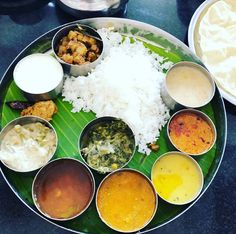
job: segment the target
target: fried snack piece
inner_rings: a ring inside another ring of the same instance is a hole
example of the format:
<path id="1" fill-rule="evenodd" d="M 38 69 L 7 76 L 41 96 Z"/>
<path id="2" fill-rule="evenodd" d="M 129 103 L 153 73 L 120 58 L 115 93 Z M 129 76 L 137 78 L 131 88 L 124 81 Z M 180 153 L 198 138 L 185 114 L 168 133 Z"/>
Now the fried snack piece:
<path id="1" fill-rule="evenodd" d="M 51 100 L 47 101 L 41 101 L 34 104 L 34 105 L 27 108 L 23 110 L 22 109 L 21 116 L 32 115 L 40 117 L 48 121 L 50 121 L 52 119 L 53 113 L 54 115 L 57 111 L 57 107 L 55 103 Z"/>

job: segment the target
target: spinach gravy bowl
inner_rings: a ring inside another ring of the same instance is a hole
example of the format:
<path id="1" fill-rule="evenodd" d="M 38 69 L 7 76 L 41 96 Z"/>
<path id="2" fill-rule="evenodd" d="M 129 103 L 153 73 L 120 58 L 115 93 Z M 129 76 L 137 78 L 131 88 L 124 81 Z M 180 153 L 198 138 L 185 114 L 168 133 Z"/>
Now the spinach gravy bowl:
<path id="1" fill-rule="evenodd" d="M 123 121 L 114 117 L 102 117 L 94 120 L 89 123 L 83 130 L 79 138 L 79 150 L 82 158 L 86 163 L 90 167 L 100 173 L 108 173 L 121 168 L 128 164 L 132 158 L 135 151 L 135 138 L 133 133 L 130 127 Z"/>
<path id="2" fill-rule="evenodd" d="M 77 217 L 83 213 L 89 206 L 94 196 L 95 190 L 95 181 L 93 176 L 91 172 L 87 166 L 83 163 L 78 160 L 71 158 L 62 158 L 54 160 L 49 163 L 38 172 L 33 182 L 32 189 L 32 197 L 35 205 L 40 212 L 45 216 L 51 219 L 58 221 L 64 221 L 72 219 Z"/>

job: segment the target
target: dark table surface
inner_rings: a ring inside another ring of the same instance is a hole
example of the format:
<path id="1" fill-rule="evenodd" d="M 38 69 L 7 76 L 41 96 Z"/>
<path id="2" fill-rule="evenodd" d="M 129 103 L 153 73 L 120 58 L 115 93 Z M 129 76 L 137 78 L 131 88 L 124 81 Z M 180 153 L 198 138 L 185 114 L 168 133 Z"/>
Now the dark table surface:
<path id="1" fill-rule="evenodd" d="M 236 132 L 236 107 L 225 101 L 228 121 L 228 136 L 226 149 L 223 161 L 219 170 L 214 180 L 208 190 L 192 208 L 176 220 L 157 230 L 149 233 L 184 233 L 191 234 L 206 233 L 210 234 L 217 233 L 236 233 Z M 20 8 L 8 15 L 2 15 L 7 13 L 3 8 L 0 0 L 0 78 L 11 62 L 21 50 L 40 35 L 61 24 L 75 20 L 76 19 L 65 13 L 51 2 L 40 0 L 40 6 L 35 5 L 31 11 L 25 7 Z M 187 44 L 187 32 L 189 23 L 192 15 L 196 9 L 203 1 L 179 0 L 130 0 L 128 6 L 126 17 L 132 19 L 142 21 L 156 26 L 170 33 Z M 30 233 L 38 234 L 45 233 L 52 233 L 63 234 L 68 232 L 52 225 L 38 217 L 23 204 L 18 199 L 13 193 L 8 186 L 0 174 L 0 234 L 23 233 L 25 234 Z M 11 0 L 5 2 L 9 5 Z"/>

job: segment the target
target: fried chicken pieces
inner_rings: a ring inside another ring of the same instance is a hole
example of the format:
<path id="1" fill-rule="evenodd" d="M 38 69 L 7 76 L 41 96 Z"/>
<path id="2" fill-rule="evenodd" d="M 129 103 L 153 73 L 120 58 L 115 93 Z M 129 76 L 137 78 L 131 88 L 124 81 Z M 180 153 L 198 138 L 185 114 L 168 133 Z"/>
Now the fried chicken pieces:
<path id="1" fill-rule="evenodd" d="M 51 100 L 47 101 L 42 101 L 38 102 L 33 105 L 28 107 L 25 109 L 21 111 L 21 116 L 33 115 L 36 116 L 40 117 L 48 121 L 49 121 L 52 119 L 53 113 L 54 115 L 57 111 L 57 107 L 55 103 Z"/>

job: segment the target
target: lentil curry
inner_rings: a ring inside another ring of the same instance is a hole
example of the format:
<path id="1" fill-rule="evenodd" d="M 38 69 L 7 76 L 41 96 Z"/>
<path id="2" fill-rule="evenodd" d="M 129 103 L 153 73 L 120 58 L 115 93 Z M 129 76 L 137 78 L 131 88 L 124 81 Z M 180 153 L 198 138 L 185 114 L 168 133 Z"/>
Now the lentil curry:
<path id="1" fill-rule="evenodd" d="M 151 184 L 144 175 L 138 172 L 130 170 L 122 170 L 114 173 L 107 177 L 102 183 L 97 195 L 97 206 L 100 216 L 105 223 L 109 226 L 116 230 L 126 232 L 130 232 L 137 231 L 144 227 L 151 219 L 156 210 L 156 195 L 154 190 Z"/>
<path id="2" fill-rule="evenodd" d="M 201 191 L 203 179 L 201 172 L 201 170 L 190 156 L 185 155 L 181 153 L 175 152 L 170 152 L 158 159 L 154 165 L 152 171 L 152 180 L 157 193 L 162 198 L 168 202 L 180 205 L 188 203 L 195 199 L 199 192 Z"/>

